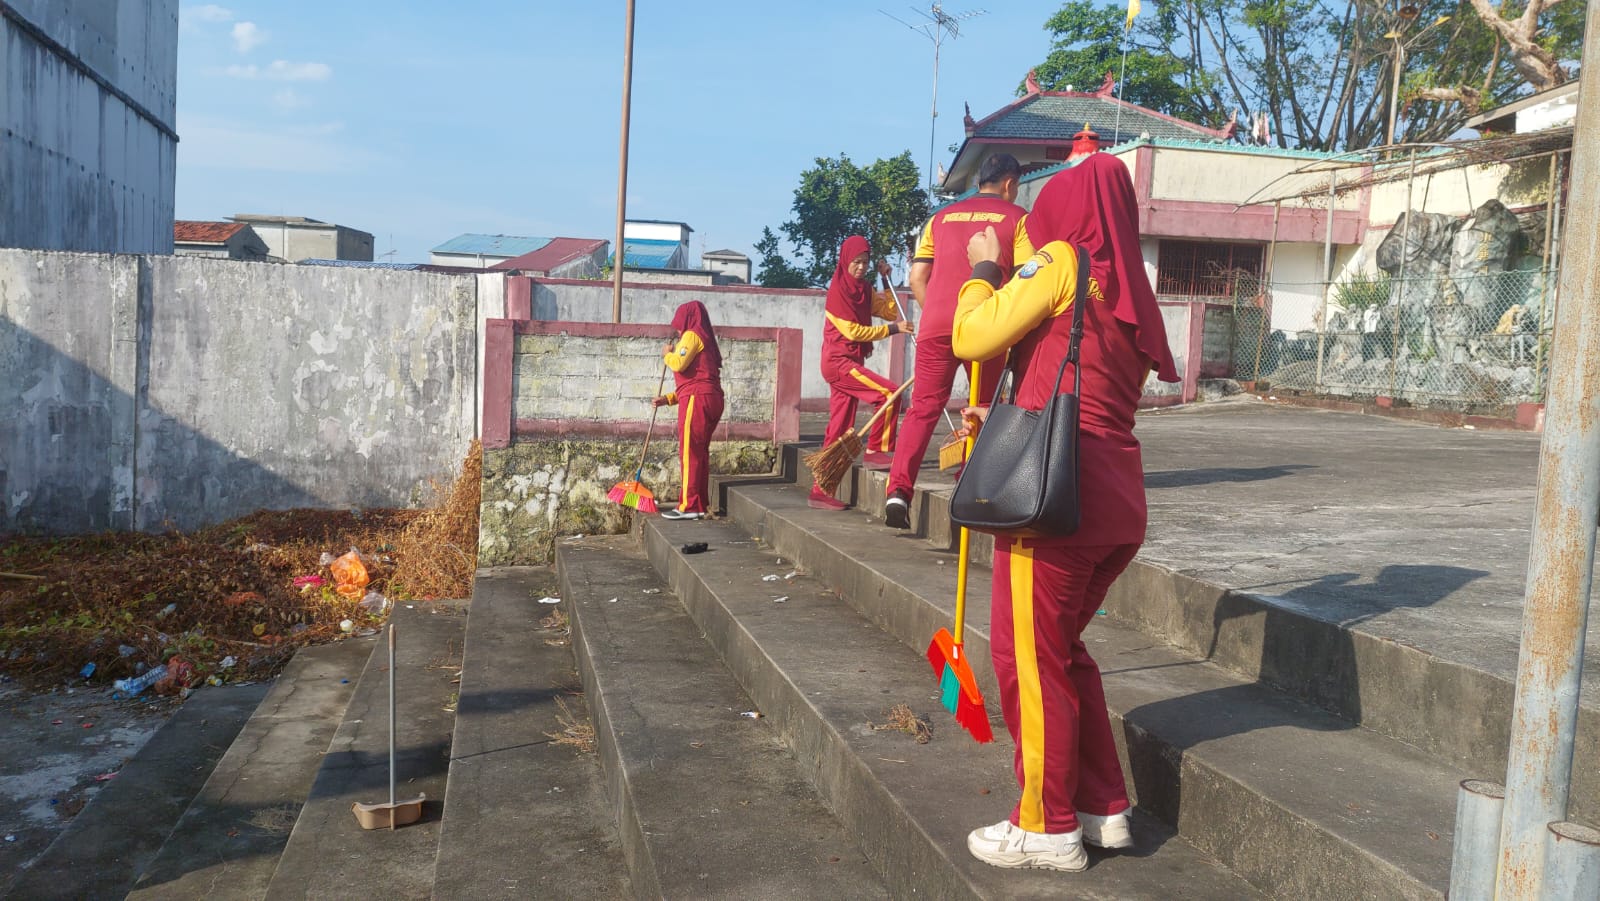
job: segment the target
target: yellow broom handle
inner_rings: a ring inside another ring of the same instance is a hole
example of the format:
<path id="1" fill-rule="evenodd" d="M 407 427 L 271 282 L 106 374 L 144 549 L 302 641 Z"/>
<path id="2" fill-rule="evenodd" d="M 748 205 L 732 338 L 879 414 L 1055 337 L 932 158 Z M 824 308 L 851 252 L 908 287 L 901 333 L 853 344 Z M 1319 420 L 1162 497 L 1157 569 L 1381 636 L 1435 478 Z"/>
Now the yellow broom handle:
<path id="1" fill-rule="evenodd" d="M 958 650 L 963 645 L 963 637 L 969 565 L 970 536 L 968 528 L 962 527 L 959 534 L 958 565 L 958 579 L 953 640 L 955 646 Z M 979 402 L 980 364 L 973 360 L 969 377 L 969 406 L 976 406 Z M 965 440 L 965 458 L 969 463 L 975 439 L 970 434 Z"/>

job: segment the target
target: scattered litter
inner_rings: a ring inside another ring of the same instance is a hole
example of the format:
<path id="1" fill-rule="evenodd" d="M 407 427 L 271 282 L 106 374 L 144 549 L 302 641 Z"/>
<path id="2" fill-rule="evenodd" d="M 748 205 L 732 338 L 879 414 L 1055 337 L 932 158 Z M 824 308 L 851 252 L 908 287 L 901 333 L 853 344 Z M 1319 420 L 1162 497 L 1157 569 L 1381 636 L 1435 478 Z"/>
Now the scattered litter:
<path id="1" fill-rule="evenodd" d="M 797 569 L 796 571 L 792 571 L 783 577 L 786 580 L 791 580 L 797 577 L 801 574 Z"/>
<path id="2" fill-rule="evenodd" d="M 352 632 L 354 628 L 354 622 L 349 619 L 343 619 L 339 624 L 341 631 L 347 633 Z"/>
<path id="3" fill-rule="evenodd" d="M 786 602 L 789 598 L 789 596 L 783 596 L 774 599 L 773 602 L 776 603 L 782 603 Z"/>
<path id="4" fill-rule="evenodd" d="M 223 669 L 229 669 L 236 665 L 237 661 L 235 657 L 230 655 L 231 656 L 224 657 L 219 663 L 219 667 Z"/>
<path id="5" fill-rule="evenodd" d="M 942 566 L 946 565 L 946 561 L 940 558 L 937 562 L 938 565 Z"/>
<path id="6" fill-rule="evenodd" d="M 147 671 L 144 674 L 131 679 L 120 679 L 113 682 L 113 687 L 118 694 L 124 697 L 132 697 L 136 696 L 152 685 L 167 677 L 169 671 L 167 665 L 163 664 Z"/>
<path id="7" fill-rule="evenodd" d="M 118 650 L 119 656 L 125 658 L 137 653 L 137 649 L 128 645 L 119 645 Z"/>
<path id="8" fill-rule="evenodd" d="M 320 575 L 314 574 L 296 577 L 291 581 L 294 586 L 303 590 L 310 588 L 317 588 L 325 584 L 327 580 Z"/>
<path id="9" fill-rule="evenodd" d="M 293 635 L 298 635 L 306 631 L 310 628 L 308 624 L 301 622 L 303 623 L 297 623 L 291 627 L 290 632 Z"/>
<path id="10" fill-rule="evenodd" d="M 706 552 L 709 548 L 707 542 L 693 542 L 681 546 L 681 552 L 687 555 L 698 554 Z"/>
<path id="11" fill-rule="evenodd" d="M 658 588 L 653 588 L 649 589 L 645 589 L 642 593 L 646 595 L 657 595 L 662 593 L 662 589 Z"/>
<path id="12" fill-rule="evenodd" d="M 1095 612 L 1097 616 L 1106 616 L 1108 612 L 1104 609 L 1099 609 Z"/>
<path id="13" fill-rule="evenodd" d="M 762 718 L 763 714 L 757 711 L 745 711 L 740 714 L 742 717 L 754 719 Z"/>
<path id="14" fill-rule="evenodd" d="M 345 679 L 341 679 L 341 684 L 348 684 L 350 680 L 347 678 L 343 678 Z"/>
<path id="15" fill-rule="evenodd" d="M 908 705 L 902 703 L 894 706 L 888 712 L 888 721 L 881 724 L 868 724 L 876 731 L 890 730 L 903 732 L 913 737 L 917 744 L 927 744 L 931 739 L 932 728 L 928 720 L 915 714 Z"/>
<path id="16" fill-rule="evenodd" d="M 1476 430 L 1475 426 L 1470 424 L 1466 424 L 1461 427 L 1465 430 Z"/>
<path id="17" fill-rule="evenodd" d="M 580 540 L 586 537 L 586 535 L 581 533 L 579 534 L 567 537 L 565 540 L 569 541 L 575 541 Z"/>
<path id="18" fill-rule="evenodd" d="M 609 598 L 608 603 L 614 603 L 618 602 L 619 598 L 620 597 L 614 597 L 610 599 Z"/>
<path id="19" fill-rule="evenodd" d="M 692 741 L 689 745 L 693 748 L 699 749 L 704 747 L 704 741 Z"/>
<path id="20" fill-rule="evenodd" d="M 175 612 L 177 608 L 176 603 L 168 603 L 158 614 L 158 618 L 163 618 Z"/>
<path id="21" fill-rule="evenodd" d="M 219 687 L 223 684 L 223 680 L 218 675 L 211 675 L 205 680 L 205 684 L 212 687 Z"/>
<path id="22" fill-rule="evenodd" d="M 366 595 L 366 587 L 371 579 L 358 550 L 352 548 L 348 553 L 332 561 L 329 565 L 336 584 L 335 591 L 341 596 L 352 600 L 361 599 Z"/>
<path id="23" fill-rule="evenodd" d="M 762 581 L 767 582 L 774 582 L 779 581 L 780 577 L 775 574 L 769 574 L 762 577 Z"/>
<path id="24" fill-rule="evenodd" d="M 14 842 L 17 840 L 15 834 L 8 834 L 3 838 L 7 842 Z"/>
<path id="25" fill-rule="evenodd" d="M 390 601 L 382 594 L 374 590 L 369 590 L 357 605 L 363 610 L 376 615 L 381 615 L 389 609 Z"/>
<path id="26" fill-rule="evenodd" d="M 106 782 L 116 777 L 118 773 L 114 771 L 100 774 L 94 777 L 96 782 Z"/>
<path id="27" fill-rule="evenodd" d="M 79 674 L 81 678 L 86 679 L 91 678 L 96 669 L 96 663 L 90 662 L 84 665 L 80 671 Z"/>
<path id="28" fill-rule="evenodd" d="M 82 724 L 82 728 L 87 729 L 92 728 L 95 724 L 91 722 L 87 722 Z"/>
<path id="29" fill-rule="evenodd" d="M 64 721 L 61 719 L 56 719 L 52 721 L 52 725 L 62 725 Z"/>
<path id="30" fill-rule="evenodd" d="M 323 566 L 330 566 L 337 558 L 332 553 L 324 552 L 319 559 L 319 564 Z"/>
<path id="31" fill-rule="evenodd" d="M 256 553 L 273 550 L 272 546 L 264 543 L 257 542 L 247 546 L 244 550 L 245 553 Z"/>
<path id="32" fill-rule="evenodd" d="M 907 761 L 898 759 L 884 758 L 877 758 L 882 761 L 887 762 L 902 764 L 906 764 Z"/>
<path id="33" fill-rule="evenodd" d="M 544 597 L 539 599 L 538 603 L 547 605 L 558 604 L 561 599 L 557 597 Z"/>

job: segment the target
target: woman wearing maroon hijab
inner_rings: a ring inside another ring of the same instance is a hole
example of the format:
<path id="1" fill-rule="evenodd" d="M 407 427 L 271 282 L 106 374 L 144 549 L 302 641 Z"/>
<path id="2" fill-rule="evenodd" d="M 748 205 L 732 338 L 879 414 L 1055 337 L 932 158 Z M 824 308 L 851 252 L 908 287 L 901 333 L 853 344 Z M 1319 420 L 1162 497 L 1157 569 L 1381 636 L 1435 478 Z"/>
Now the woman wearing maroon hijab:
<path id="1" fill-rule="evenodd" d="M 682 485 L 678 507 L 663 511 L 662 516 L 668 519 L 702 519 L 707 513 L 710 439 L 724 412 L 724 397 L 720 382 L 721 355 L 707 309 L 701 301 L 691 301 L 678 306 L 671 325 L 679 336 L 676 343 L 668 346 L 664 355 L 664 364 L 674 372 L 675 391 L 654 399 L 654 406 L 679 405 L 678 432 Z"/>
<path id="2" fill-rule="evenodd" d="M 972 278 L 961 289 L 952 335 L 952 350 L 963 360 L 982 360 L 1010 350 L 1020 407 L 1040 411 L 1055 391 L 1057 370 L 1069 349 L 1073 304 L 1086 304 L 1079 365 L 1082 375 L 1079 463 L 1080 527 L 1071 537 L 996 538 L 991 615 L 991 648 L 1005 722 L 1016 744 L 1015 766 L 1022 797 L 1008 820 L 971 832 L 967 844 L 975 857 L 997 866 L 1081 870 L 1088 865 L 1083 843 L 1110 848 L 1131 847 L 1127 792 L 1110 729 L 1099 669 L 1080 637 L 1116 579 L 1132 559 L 1145 538 L 1146 510 L 1141 452 L 1132 430 L 1143 384 L 1152 371 L 1165 381 L 1178 381 L 1153 291 L 1142 266 L 1133 185 L 1125 165 L 1109 155 L 1096 154 L 1052 178 L 1036 199 L 1026 224 L 1037 251 L 1001 288 L 998 243 L 992 229 L 971 239 Z M 1088 297 L 1075 297 L 1079 245 L 1089 253 Z M 1072 391 L 1073 373 L 1061 380 L 1060 391 Z"/>
<path id="3" fill-rule="evenodd" d="M 903 320 L 897 305 L 888 292 L 873 293 L 869 273 L 870 245 L 863 236 L 849 236 L 843 243 L 826 295 L 821 370 L 830 387 L 829 421 L 823 446 L 827 446 L 853 428 L 859 402 L 866 401 L 875 408 L 883 405 L 898 387 L 896 383 L 865 368 L 864 360 L 872 352 L 871 344 L 901 332 L 912 333 L 911 323 Z M 878 419 L 868 438 L 864 462 L 870 468 L 887 469 L 892 458 L 898 412 L 893 406 Z M 844 510 L 847 506 L 815 484 L 809 496 L 809 505 L 817 509 Z M 893 321 L 888 325 L 872 326 L 873 316 Z M 890 270 L 886 263 L 878 263 L 878 273 L 887 276 Z"/>

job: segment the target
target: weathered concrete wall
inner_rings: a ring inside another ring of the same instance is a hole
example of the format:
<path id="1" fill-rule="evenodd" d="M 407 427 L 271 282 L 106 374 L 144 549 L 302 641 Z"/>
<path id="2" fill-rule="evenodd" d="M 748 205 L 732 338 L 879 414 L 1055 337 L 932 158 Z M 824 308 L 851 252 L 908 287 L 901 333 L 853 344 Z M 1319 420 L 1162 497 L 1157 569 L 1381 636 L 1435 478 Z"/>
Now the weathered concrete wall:
<path id="1" fill-rule="evenodd" d="M 749 286 L 714 287 L 666 285 L 624 284 L 622 321 L 626 323 L 669 323 L 678 305 L 691 300 L 700 300 L 706 305 L 715 326 L 781 327 L 802 330 L 802 398 L 825 398 L 829 392 L 820 370 L 824 291 L 771 289 Z M 535 279 L 533 288 L 532 319 L 583 322 L 611 322 L 612 306 L 610 283 L 571 280 Z M 871 362 L 887 366 L 888 354 L 885 347 Z"/>
<path id="2" fill-rule="evenodd" d="M 110 528 L 191 528 L 267 507 L 405 505 L 420 500 L 429 480 L 452 475 L 475 432 L 478 277 L 171 257 L 140 257 L 0 250 L 0 506 L 0 531 L 79 532 Z"/>
<path id="3" fill-rule="evenodd" d="M 0 8 L 0 160 L 0 247 L 127 252 L 170 253 L 173 245 L 176 134 L 174 130 L 178 26 L 178 0 L 11 0 Z"/>
<path id="4" fill-rule="evenodd" d="M 609 422 L 649 422 L 653 410 L 649 402 L 661 385 L 663 340 L 652 338 L 606 338 L 558 335 L 517 335 L 513 361 L 512 409 L 515 420 L 591 420 Z M 726 403 L 722 422 L 771 423 L 777 386 L 777 344 L 772 341 L 719 340 L 724 362 L 721 379 Z M 669 373 L 662 390 L 672 392 L 673 380 Z M 670 407 L 660 411 L 663 421 L 675 413 Z"/>
<path id="5" fill-rule="evenodd" d="M 138 257 L 0 250 L 0 531 L 68 532 L 131 528 L 133 520 L 134 432 L 140 277 Z"/>
<path id="6" fill-rule="evenodd" d="M 620 480 L 631 477 L 640 460 L 638 443 L 613 441 L 534 441 L 484 451 L 479 547 L 479 566 L 551 564 L 556 543 L 562 538 L 582 534 L 616 534 L 627 530 L 633 512 L 606 500 L 607 493 Z M 773 472 L 777 460 L 776 446 L 770 441 L 714 442 L 711 447 L 711 471 L 721 474 Z M 653 443 L 641 480 L 654 491 L 663 510 L 677 499 L 681 476 L 673 442 Z"/>

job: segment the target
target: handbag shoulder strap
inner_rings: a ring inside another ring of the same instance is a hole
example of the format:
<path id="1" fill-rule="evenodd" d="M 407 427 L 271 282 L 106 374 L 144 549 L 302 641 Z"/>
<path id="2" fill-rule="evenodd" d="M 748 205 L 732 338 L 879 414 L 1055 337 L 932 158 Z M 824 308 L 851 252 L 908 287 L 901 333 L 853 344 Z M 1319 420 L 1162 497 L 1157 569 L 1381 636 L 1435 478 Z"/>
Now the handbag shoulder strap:
<path id="1" fill-rule="evenodd" d="M 1069 349 L 1059 368 L 1052 394 L 1059 392 L 1066 367 L 1070 362 L 1074 368 L 1073 397 L 1081 396 L 1081 368 L 1078 364 L 1080 355 L 1081 342 L 1084 331 L 1084 308 L 1088 302 L 1089 258 L 1086 249 L 1079 244 L 1075 249 L 1078 261 L 1078 266 L 1073 305 L 1073 315 Z"/>

